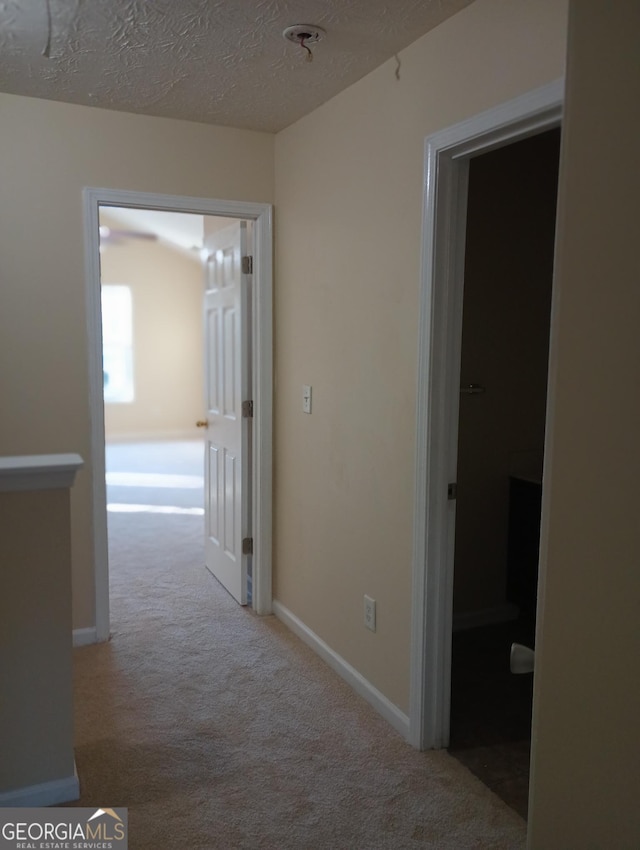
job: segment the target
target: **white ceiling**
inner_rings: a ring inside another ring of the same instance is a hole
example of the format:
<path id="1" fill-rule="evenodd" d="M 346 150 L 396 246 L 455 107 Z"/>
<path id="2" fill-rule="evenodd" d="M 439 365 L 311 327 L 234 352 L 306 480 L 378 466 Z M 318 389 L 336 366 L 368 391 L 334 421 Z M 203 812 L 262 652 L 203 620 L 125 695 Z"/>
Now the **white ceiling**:
<path id="1" fill-rule="evenodd" d="M 230 225 L 238 220 L 232 218 L 201 215 L 179 212 L 123 207 L 101 206 L 99 216 L 100 224 L 124 232 L 122 240 L 115 241 L 115 247 L 126 242 L 126 233 L 131 233 L 134 240 L 136 232 L 155 235 L 159 240 L 193 256 L 203 247 L 204 219 L 208 218 L 208 233 Z"/>
<path id="2" fill-rule="evenodd" d="M 101 207 L 100 216 L 100 224 L 114 225 L 127 231 L 137 231 L 154 234 L 159 238 L 185 250 L 190 251 L 200 249 L 203 243 L 203 216 L 178 212 L 111 207 Z"/>
<path id="3" fill-rule="evenodd" d="M 368 73 L 429 30 L 469 4 L 473 0 L 90 0 L 0 0 L 0 91 L 151 115 L 274 132 L 286 127 Z M 296 24 L 313 24 L 325 28 L 327 36 L 313 48 L 314 60 L 308 63 L 305 50 L 281 37 L 285 27 Z"/>

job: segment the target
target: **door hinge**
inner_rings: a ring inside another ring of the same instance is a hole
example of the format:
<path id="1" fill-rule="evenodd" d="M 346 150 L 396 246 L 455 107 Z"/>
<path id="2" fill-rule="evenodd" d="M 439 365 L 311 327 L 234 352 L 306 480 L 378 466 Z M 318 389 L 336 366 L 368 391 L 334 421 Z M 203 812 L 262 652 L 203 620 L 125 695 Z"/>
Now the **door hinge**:
<path id="1" fill-rule="evenodd" d="M 455 500 L 457 497 L 457 483 L 449 483 L 448 488 L 448 500 Z"/>
<path id="2" fill-rule="evenodd" d="M 253 418 L 253 401 L 248 399 L 247 401 L 243 401 L 242 406 L 242 418 Z"/>
<path id="3" fill-rule="evenodd" d="M 242 539 L 242 555 L 253 555 L 253 537 L 247 537 Z"/>
<path id="4" fill-rule="evenodd" d="M 253 274 L 253 256 L 249 255 L 242 256 L 242 273 L 246 275 Z"/>

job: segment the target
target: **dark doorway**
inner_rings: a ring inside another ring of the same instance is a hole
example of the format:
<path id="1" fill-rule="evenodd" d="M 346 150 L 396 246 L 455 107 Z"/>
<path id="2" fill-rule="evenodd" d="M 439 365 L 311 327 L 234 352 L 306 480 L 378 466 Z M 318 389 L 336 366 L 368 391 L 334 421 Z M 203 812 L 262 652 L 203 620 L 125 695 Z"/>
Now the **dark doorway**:
<path id="1" fill-rule="evenodd" d="M 515 641 L 534 648 L 539 530 L 544 446 L 550 318 L 560 137 L 558 128 L 473 158 L 470 163 L 465 262 L 457 485 L 450 751 L 525 818 L 527 814 L 532 691 L 532 674 L 512 675 L 509 668 L 510 646 Z"/>

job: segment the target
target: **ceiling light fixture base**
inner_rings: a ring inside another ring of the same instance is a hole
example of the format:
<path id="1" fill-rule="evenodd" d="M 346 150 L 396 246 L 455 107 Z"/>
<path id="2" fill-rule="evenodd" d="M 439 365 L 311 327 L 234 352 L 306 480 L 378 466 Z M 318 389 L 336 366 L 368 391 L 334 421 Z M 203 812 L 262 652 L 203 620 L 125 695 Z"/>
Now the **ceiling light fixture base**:
<path id="1" fill-rule="evenodd" d="M 288 40 L 296 44 L 313 44 L 319 42 L 326 35 L 326 31 L 322 28 L 316 25 L 300 24 L 287 27 L 283 32 L 283 37 Z"/>

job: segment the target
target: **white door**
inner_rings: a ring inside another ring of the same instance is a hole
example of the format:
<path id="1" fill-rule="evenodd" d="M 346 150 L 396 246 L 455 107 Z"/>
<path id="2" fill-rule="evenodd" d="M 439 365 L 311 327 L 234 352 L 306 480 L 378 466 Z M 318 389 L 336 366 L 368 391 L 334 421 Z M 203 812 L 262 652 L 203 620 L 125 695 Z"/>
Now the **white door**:
<path id="1" fill-rule="evenodd" d="M 208 253 L 205 266 L 204 323 L 205 355 L 205 397 L 207 411 L 205 429 L 205 565 L 240 604 L 246 604 L 248 600 L 247 584 L 250 531 L 250 416 L 243 416 L 243 402 L 250 400 L 250 274 L 243 274 L 242 259 L 247 253 L 247 222 L 238 222 L 218 230 L 214 229 L 219 220 L 204 218 L 204 246 Z"/>

